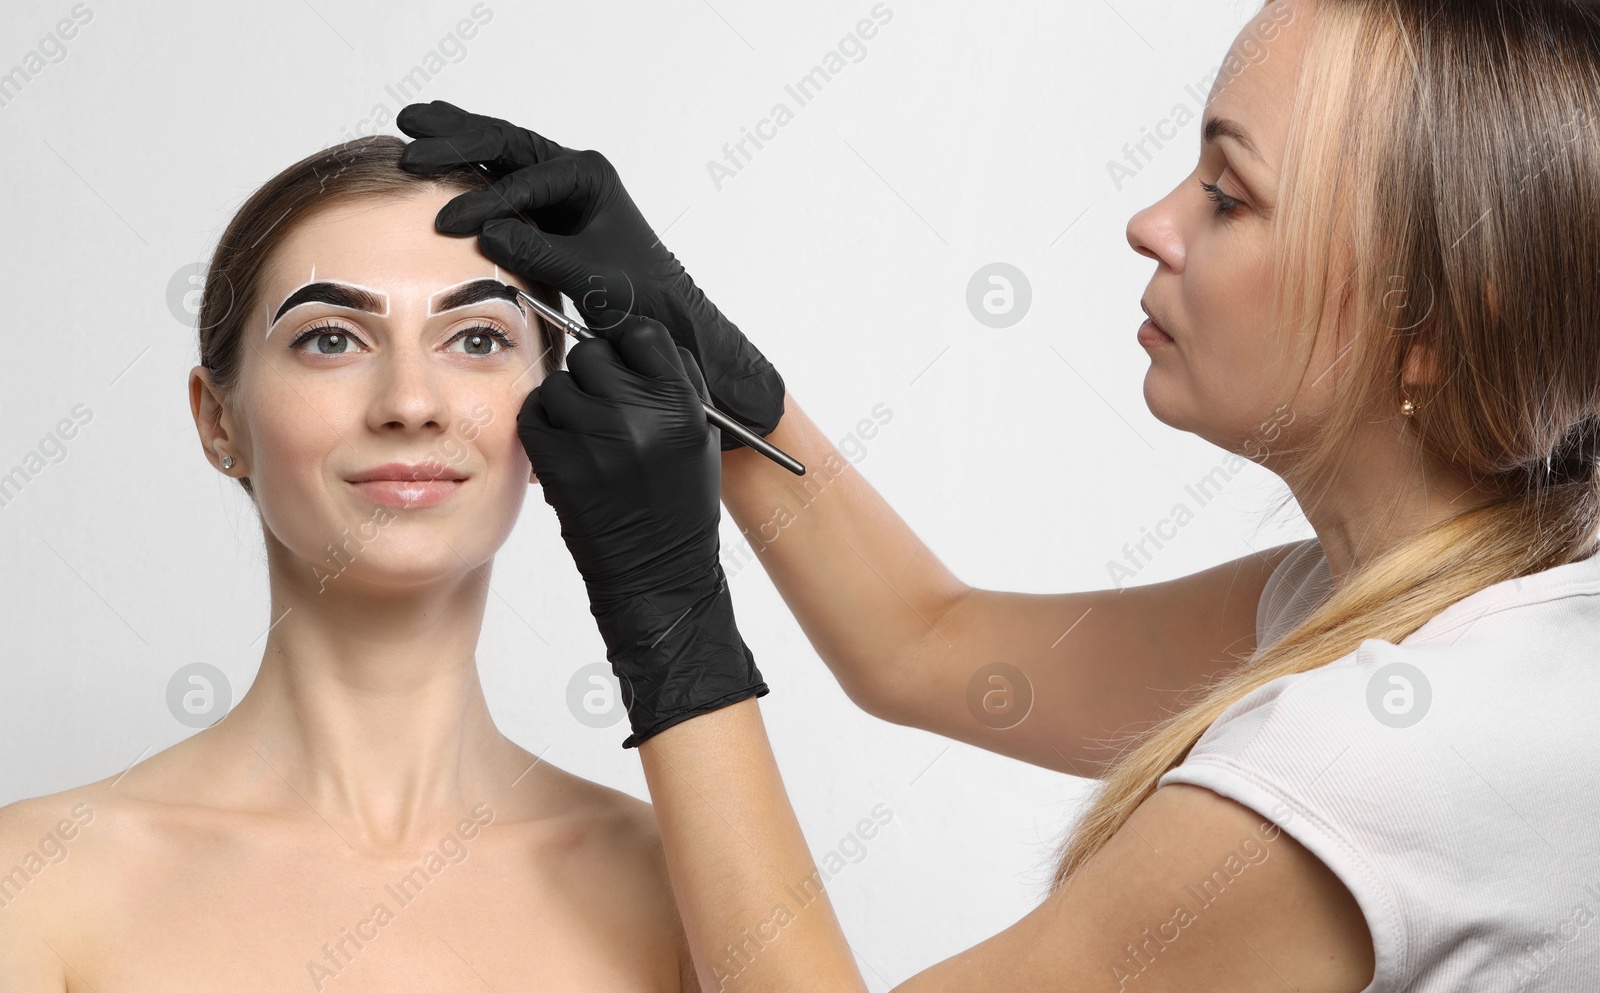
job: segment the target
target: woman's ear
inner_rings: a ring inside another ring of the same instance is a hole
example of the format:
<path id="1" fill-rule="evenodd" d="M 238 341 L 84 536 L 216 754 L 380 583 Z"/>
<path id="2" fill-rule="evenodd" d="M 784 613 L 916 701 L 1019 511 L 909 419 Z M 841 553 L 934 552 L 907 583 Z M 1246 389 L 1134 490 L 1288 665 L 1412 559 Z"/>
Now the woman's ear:
<path id="1" fill-rule="evenodd" d="M 1405 387 L 1438 385 L 1442 374 L 1434 347 L 1428 342 L 1418 341 L 1408 348 L 1403 364 L 1402 382 Z"/>
<path id="2" fill-rule="evenodd" d="M 213 384 L 208 367 L 196 365 L 191 371 L 188 385 L 191 410 L 203 449 L 208 459 L 218 470 L 231 475 L 236 471 L 240 475 L 248 475 L 240 440 L 231 413 Z M 236 464 L 230 469 L 222 469 L 221 461 L 224 455 L 231 456 Z"/>

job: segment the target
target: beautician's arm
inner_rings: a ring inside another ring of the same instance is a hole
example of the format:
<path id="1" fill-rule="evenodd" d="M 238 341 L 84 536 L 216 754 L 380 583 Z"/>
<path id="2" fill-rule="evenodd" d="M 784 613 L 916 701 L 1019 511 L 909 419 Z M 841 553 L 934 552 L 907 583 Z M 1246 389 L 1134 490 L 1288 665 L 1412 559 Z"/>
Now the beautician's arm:
<path id="1" fill-rule="evenodd" d="M 1149 727 L 1180 706 L 1182 694 L 1254 650 L 1256 606 L 1268 575 L 1294 545 L 1284 545 L 1167 582 L 1125 588 L 1046 595 L 975 589 L 958 580 L 813 423 L 790 391 L 781 420 L 766 438 L 808 466 L 808 477 L 794 477 L 746 447 L 724 452 L 721 494 L 725 505 L 816 650 L 852 699 L 870 713 L 1061 771 L 1097 777 L 1114 754 L 1099 743 L 1119 732 Z M 969 708 L 969 687 L 978 671 L 990 663 L 1006 663 L 1022 671 L 1033 691 L 1032 712 L 1016 726 L 995 728 L 976 719 Z"/>
<path id="2" fill-rule="evenodd" d="M 801 480 L 726 438 L 721 495 L 800 624 L 847 693 L 869 712 L 1047 767 L 1096 776 L 1116 753 L 1106 739 L 1147 729 L 1173 711 L 1209 675 L 1235 665 L 1253 650 L 1255 608 L 1267 577 L 1290 545 L 1227 563 L 1179 580 L 1124 589 L 1045 595 L 972 589 L 954 577 L 806 417 L 760 350 L 705 296 L 639 212 L 611 164 L 597 152 L 568 149 L 528 129 L 434 100 L 402 109 L 396 123 L 415 139 L 402 153 L 402 167 L 427 175 L 479 161 L 502 177 L 492 189 L 461 194 L 442 209 L 435 224 L 442 233 L 478 234 L 479 249 L 509 272 L 560 287 L 596 329 L 611 326 L 604 308 L 619 307 L 663 323 L 703 370 L 714 403 L 804 462 L 811 472 Z M 1020 725 L 994 728 L 975 717 L 967 703 L 975 678 L 979 696 L 1006 689 L 979 672 L 993 662 L 1016 667 L 1033 691 L 1032 709 Z"/>
<path id="3" fill-rule="evenodd" d="M 700 408 L 708 389 L 692 357 L 658 323 L 628 318 L 601 339 L 577 344 L 563 373 L 553 373 L 530 394 L 518 416 L 518 431 L 583 580 L 613 669 L 630 689 L 629 716 L 649 784 L 673 888 L 703 990 L 779 993 L 860 993 L 863 985 L 791 809 L 756 704 L 766 686 L 740 633 L 719 555 L 721 452 Z M 1115 838 L 1064 887 L 1011 929 L 913 979 L 902 988 L 918 993 L 1063 992 L 1106 987 L 1127 943 L 1127 972 L 1151 931 L 1170 932 L 1152 981 L 1140 981 L 1140 989 L 1216 988 L 1263 991 L 1285 985 L 1325 993 L 1354 993 L 1370 970 L 1359 954 L 1370 946 L 1360 911 L 1329 870 L 1282 838 L 1273 859 L 1254 840 L 1262 817 L 1205 790 L 1179 785 L 1156 791 Z M 1188 894 L 1185 885 L 1228 888 L 1201 908 L 1202 922 L 1174 922 L 1172 908 Z M 943 893 L 935 873 L 933 892 L 953 903 L 959 895 Z"/>
<path id="4" fill-rule="evenodd" d="M 1355 993 L 1367 986 L 1373 971 L 1372 942 L 1359 907 L 1339 879 L 1317 858 L 1259 814 L 1198 786 L 1176 785 L 1157 790 L 1074 880 L 1006 930 L 919 973 L 895 988 L 896 993 L 1079 993 L 1136 989 L 1144 993 L 1226 989 L 1233 993 Z M 705 993 L 858 993 L 866 988 L 822 886 L 805 889 L 815 870 L 773 759 L 755 699 L 748 699 L 669 728 L 642 743 L 639 748 L 677 899 Z M 928 900 L 904 891 L 880 890 L 872 896 L 877 914 L 926 913 Z M 927 888 L 937 905 L 956 906 L 960 896 L 941 886 L 937 867 L 931 867 Z M 1197 906 L 1187 886 L 1218 887 L 1218 878 L 1228 887 L 1207 906 Z M 795 894 L 822 894 L 803 903 Z"/>

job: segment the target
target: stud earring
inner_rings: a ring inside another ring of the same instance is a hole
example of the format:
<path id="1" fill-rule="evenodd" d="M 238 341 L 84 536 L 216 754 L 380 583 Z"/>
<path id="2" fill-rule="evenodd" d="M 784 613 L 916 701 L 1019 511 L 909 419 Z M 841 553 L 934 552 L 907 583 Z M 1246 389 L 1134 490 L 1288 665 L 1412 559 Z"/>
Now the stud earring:
<path id="1" fill-rule="evenodd" d="M 221 462 L 222 468 L 225 470 L 231 470 L 235 464 L 235 461 L 231 455 L 223 455 Z"/>
<path id="2" fill-rule="evenodd" d="M 1403 416 L 1409 417 L 1413 416 L 1418 406 L 1408 397 L 1405 397 L 1400 407 L 1400 411 Z"/>

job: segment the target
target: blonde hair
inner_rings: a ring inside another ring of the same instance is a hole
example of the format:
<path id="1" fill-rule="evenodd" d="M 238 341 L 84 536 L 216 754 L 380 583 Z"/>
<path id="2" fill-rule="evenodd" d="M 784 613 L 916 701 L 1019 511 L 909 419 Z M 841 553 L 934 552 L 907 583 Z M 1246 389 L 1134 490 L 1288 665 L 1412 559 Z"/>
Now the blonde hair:
<path id="1" fill-rule="evenodd" d="M 1273 679 L 1318 668 L 1349 654 L 1366 638 L 1398 643 L 1446 607 L 1488 586 L 1594 555 L 1600 526 L 1600 231 L 1600 46 L 1600 6 L 1558 0 L 1316 0 L 1294 99 L 1273 230 L 1274 300 L 1287 348 L 1320 332 L 1331 284 L 1339 348 L 1333 406 L 1280 473 L 1310 512 L 1324 503 L 1357 428 L 1375 416 L 1397 415 L 1403 360 L 1410 345 L 1430 346 L 1440 375 L 1417 399 L 1417 414 L 1400 422 L 1415 438 L 1419 471 L 1424 457 L 1449 466 L 1493 495 L 1490 501 L 1415 535 L 1349 573 L 1325 602 L 1279 639 L 1206 686 L 1198 702 L 1138 736 L 1112 766 L 1060 849 L 1050 890 L 1059 890 L 1105 844 L 1227 707 Z"/>

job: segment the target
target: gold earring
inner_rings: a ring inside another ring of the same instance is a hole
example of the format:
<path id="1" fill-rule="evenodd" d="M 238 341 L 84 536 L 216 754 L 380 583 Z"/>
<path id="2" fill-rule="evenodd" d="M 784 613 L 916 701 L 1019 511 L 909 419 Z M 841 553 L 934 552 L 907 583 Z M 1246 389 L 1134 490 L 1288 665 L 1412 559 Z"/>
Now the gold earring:
<path id="1" fill-rule="evenodd" d="M 1408 397 L 1403 400 L 1400 409 L 1403 416 L 1412 417 L 1416 409 L 1416 404 Z"/>

